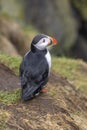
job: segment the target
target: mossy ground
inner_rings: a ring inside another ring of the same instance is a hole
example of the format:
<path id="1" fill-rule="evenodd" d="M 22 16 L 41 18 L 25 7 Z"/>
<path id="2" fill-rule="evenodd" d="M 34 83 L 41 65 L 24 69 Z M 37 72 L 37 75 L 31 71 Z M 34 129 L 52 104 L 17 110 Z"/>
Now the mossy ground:
<path id="1" fill-rule="evenodd" d="M 87 64 L 81 60 L 77 60 L 65 58 L 64 57 L 62 58 L 52 57 L 52 70 L 57 73 L 68 79 L 68 81 L 72 83 L 75 87 L 76 85 L 76 88 L 81 90 L 87 94 L 87 74 L 85 70 L 83 70 L 85 66 L 85 69 L 87 69 Z M 0 61 L 7 66 L 17 75 L 19 75 L 19 67 L 22 60 L 22 58 L 20 57 L 12 57 L 8 55 L 2 54 L 0 52 Z M 16 100 L 17 98 L 18 100 L 20 95 L 19 92 L 20 94 L 19 90 L 16 90 L 10 93 L 11 92 L 0 92 L 0 100 L 2 100 L 4 102 L 11 102 Z M 14 97 L 12 98 L 9 97 Z"/>
<path id="2" fill-rule="evenodd" d="M 87 90 L 86 85 L 87 84 L 86 80 L 87 72 L 86 74 L 87 64 L 80 60 L 71 60 L 73 59 L 60 58 L 52 57 L 52 70 L 53 75 L 51 75 L 51 77 L 47 87 L 49 91 L 48 93 L 40 96 L 28 102 L 23 102 L 21 99 L 21 93 L 20 89 L 17 89 L 9 91 L 0 91 L 0 129 L 3 130 L 8 130 L 12 129 L 14 130 L 18 129 L 22 130 L 23 129 L 27 130 L 28 129 L 32 130 L 35 129 L 37 130 L 42 128 L 44 130 L 48 130 L 54 129 L 56 130 L 61 129 L 59 130 L 66 129 L 64 130 L 71 129 L 75 130 L 81 128 L 83 129 L 81 130 L 86 130 L 86 126 L 85 125 L 80 123 L 82 119 L 82 116 L 80 119 L 80 114 L 78 115 L 77 113 L 82 113 L 84 121 L 87 121 L 85 117 L 87 113 L 86 108 L 86 101 L 87 99 L 82 97 L 81 93 L 78 92 L 77 89 L 75 91 L 71 84 L 73 84 L 76 88 L 80 88 L 83 92 L 83 93 Z M 0 54 L 0 62 L 4 64 L 10 68 L 18 77 L 19 73 L 19 68 L 22 58 L 20 57 L 11 57 L 4 54 Z M 79 117 L 79 122 L 75 119 Z M 84 108 L 83 110 L 83 106 L 84 104 Z M 61 127 L 60 125 L 61 122 Z"/>
<path id="3" fill-rule="evenodd" d="M 8 55 L 0 53 L 0 59 L 1 63 L 2 63 L 7 66 L 13 71 L 14 71 L 14 73 L 18 75 L 19 73 L 19 67 L 22 60 L 22 58 L 20 57 L 12 57 Z"/>
<path id="4" fill-rule="evenodd" d="M 62 57 L 64 58 L 61 58 L 53 57 L 52 60 L 52 65 L 53 63 L 52 69 L 56 72 L 60 74 L 64 77 L 66 77 L 75 87 L 76 85 L 76 88 L 81 90 L 85 92 L 87 95 L 87 64 L 81 60 L 75 59 L 77 60 L 73 59 L 70 59 Z"/>

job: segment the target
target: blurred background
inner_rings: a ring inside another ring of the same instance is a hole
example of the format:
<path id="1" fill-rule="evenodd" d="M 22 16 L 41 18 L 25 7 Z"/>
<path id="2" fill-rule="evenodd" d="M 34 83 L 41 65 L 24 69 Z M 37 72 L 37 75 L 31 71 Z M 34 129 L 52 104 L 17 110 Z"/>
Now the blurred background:
<path id="1" fill-rule="evenodd" d="M 59 44 L 52 49 L 51 48 L 51 53 L 57 56 L 64 56 L 76 58 L 80 58 L 86 61 L 87 61 L 87 0 L 0 0 L 0 52 L 6 53 L 13 56 L 19 56 L 17 55 L 23 56 L 29 49 L 30 44 L 32 39 L 36 34 L 40 33 L 44 33 L 51 36 L 55 37 L 58 40 Z"/>

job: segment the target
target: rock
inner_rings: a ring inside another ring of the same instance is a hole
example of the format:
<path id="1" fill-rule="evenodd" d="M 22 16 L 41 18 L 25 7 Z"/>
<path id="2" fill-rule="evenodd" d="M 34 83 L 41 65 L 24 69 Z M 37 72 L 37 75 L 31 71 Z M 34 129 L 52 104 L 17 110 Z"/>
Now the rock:
<path id="1" fill-rule="evenodd" d="M 10 20 L 8 20 L 0 18 L 0 31 L 1 35 L 2 35 L 7 38 L 12 45 L 10 45 L 15 47 L 17 52 L 21 55 L 24 55 L 29 48 L 28 46 L 29 46 L 27 43 L 27 42 L 26 38 L 21 29 L 21 28 L 17 23 Z"/>
<path id="2" fill-rule="evenodd" d="M 15 56 L 19 56 L 19 55 L 16 49 L 8 39 L 4 36 L 1 36 L 0 34 L 0 52 L 2 52 L 9 55 Z"/>

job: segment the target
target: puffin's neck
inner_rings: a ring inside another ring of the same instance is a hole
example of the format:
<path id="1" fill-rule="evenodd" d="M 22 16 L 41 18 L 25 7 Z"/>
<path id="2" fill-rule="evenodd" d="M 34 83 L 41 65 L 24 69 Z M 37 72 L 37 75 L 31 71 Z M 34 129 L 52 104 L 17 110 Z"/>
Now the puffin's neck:
<path id="1" fill-rule="evenodd" d="M 41 50 L 37 49 L 32 43 L 31 46 L 31 51 L 34 53 L 43 53 L 43 55 L 46 55 L 47 51 L 47 49 Z"/>

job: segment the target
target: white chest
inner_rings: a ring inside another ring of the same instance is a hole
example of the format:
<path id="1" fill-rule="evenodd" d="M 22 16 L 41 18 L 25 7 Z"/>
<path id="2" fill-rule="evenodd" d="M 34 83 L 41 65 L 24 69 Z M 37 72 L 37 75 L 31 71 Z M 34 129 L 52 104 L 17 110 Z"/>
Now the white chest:
<path id="1" fill-rule="evenodd" d="M 49 50 L 45 56 L 46 59 L 49 66 L 49 71 L 51 67 L 51 54 L 50 56 Z"/>

